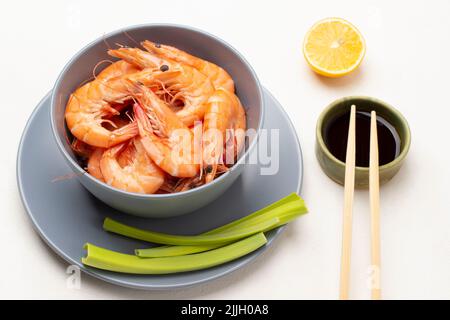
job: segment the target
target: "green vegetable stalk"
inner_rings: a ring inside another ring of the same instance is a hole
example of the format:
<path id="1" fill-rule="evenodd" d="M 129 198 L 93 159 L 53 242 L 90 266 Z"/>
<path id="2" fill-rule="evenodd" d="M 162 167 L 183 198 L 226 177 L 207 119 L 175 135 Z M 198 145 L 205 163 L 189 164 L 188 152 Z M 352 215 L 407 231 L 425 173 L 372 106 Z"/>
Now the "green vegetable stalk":
<path id="1" fill-rule="evenodd" d="M 301 201 L 304 207 L 304 200 L 300 196 L 295 193 L 292 193 L 287 196 L 251 214 L 227 224 L 212 230 L 204 234 L 220 232 L 227 229 L 235 226 L 241 223 L 262 215 L 275 209 L 285 204 L 290 203 L 294 201 Z M 307 210 L 305 206 L 306 212 Z"/>
<path id="2" fill-rule="evenodd" d="M 282 225 L 290 221 L 298 216 L 307 212 L 307 209 L 302 198 L 293 193 L 276 202 L 245 217 L 218 228 L 212 230 L 202 234 L 205 235 L 217 234 L 224 231 L 234 230 L 275 217 L 280 219 L 279 225 Z M 162 246 L 145 249 L 137 249 L 135 254 L 143 258 L 146 258 L 183 255 L 201 252 L 217 248 L 225 244 L 217 244 L 213 245 L 191 246 Z"/>
<path id="3" fill-rule="evenodd" d="M 179 256 L 197 253 L 203 252 L 218 248 L 222 246 L 226 245 L 226 243 L 220 243 L 222 244 L 204 245 L 192 245 L 188 246 L 168 245 L 154 247 L 150 248 L 140 249 L 136 249 L 135 252 L 136 256 L 143 258 L 172 257 L 175 256 Z"/>
<path id="4" fill-rule="evenodd" d="M 87 243 L 84 247 L 87 251 L 87 256 L 82 259 L 83 264 L 93 267 L 106 270 L 125 273 L 140 274 L 165 274 L 190 271 L 202 269 L 211 267 L 228 262 L 243 256 L 263 246 L 267 241 L 263 233 L 258 233 L 241 240 L 224 246 L 220 248 L 201 253 L 172 257 L 167 257 L 147 259 L 143 259 L 133 255 L 129 255 L 116 252 Z"/>
<path id="5" fill-rule="evenodd" d="M 105 219 L 103 226 L 105 230 L 113 232 L 132 238 L 161 244 L 182 245 L 212 245 L 229 243 L 249 236 L 260 232 L 264 232 L 274 228 L 279 225 L 280 220 L 277 216 L 272 218 L 259 221 L 253 223 L 249 223 L 241 228 L 235 228 L 231 230 L 225 230 L 219 233 L 206 235 L 185 236 L 181 235 L 174 235 L 144 230 L 128 226 L 108 218 Z"/>

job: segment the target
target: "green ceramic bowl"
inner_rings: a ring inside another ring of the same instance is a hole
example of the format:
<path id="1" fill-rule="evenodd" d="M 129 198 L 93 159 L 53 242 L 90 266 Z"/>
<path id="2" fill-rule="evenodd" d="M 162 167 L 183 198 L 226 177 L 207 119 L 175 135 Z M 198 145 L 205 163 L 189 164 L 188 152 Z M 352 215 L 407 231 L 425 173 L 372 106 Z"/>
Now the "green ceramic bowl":
<path id="1" fill-rule="evenodd" d="M 340 184 L 344 185 L 345 167 L 345 163 L 336 158 L 329 150 L 324 141 L 323 137 L 325 129 L 330 122 L 345 113 L 350 111 L 351 104 L 355 104 L 357 111 L 362 111 L 369 112 L 373 110 L 380 116 L 392 124 L 399 134 L 401 143 L 399 156 L 391 162 L 379 167 L 380 184 L 387 182 L 399 171 L 405 159 L 410 147 L 411 136 L 409 126 L 405 118 L 394 108 L 388 104 L 375 98 L 363 96 L 350 96 L 339 99 L 333 102 L 323 111 L 318 120 L 316 130 L 316 156 L 322 169 L 331 179 Z M 367 188 L 369 184 L 369 167 L 356 167 L 355 172 L 355 188 Z M 342 137 L 344 140 L 348 137 Z"/>

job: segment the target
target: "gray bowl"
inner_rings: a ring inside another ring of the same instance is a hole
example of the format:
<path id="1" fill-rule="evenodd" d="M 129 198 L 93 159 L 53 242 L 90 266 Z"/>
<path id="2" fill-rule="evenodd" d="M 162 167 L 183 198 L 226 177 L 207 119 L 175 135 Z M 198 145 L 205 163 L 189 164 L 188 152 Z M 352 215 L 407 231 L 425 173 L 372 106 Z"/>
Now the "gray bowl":
<path id="1" fill-rule="evenodd" d="M 220 196 L 237 178 L 244 168 L 245 160 L 250 152 L 256 145 L 262 123 L 264 108 L 262 89 L 255 73 L 247 61 L 233 48 L 228 44 L 214 36 L 205 32 L 186 26 L 163 24 L 151 24 L 129 27 L 113 32 L 97 39 L 78 52 L 67 64 L 57 79 L 52 95 L 50 115 L 52 131 L 59 150 L 83 186 L 99 199 L 112 207 L 124 212 L 143 217 L 171 217 L 191 212 L 211 202 Z M 127 46 L 137 46 L 135 41 L 139 42 L 147 39 L 161 43 L 172 45 L 204 59 L 211 61 L 224 68 L 233 78 L 236 88 L 236 92 L 245 108 L 247 116 L 247 127 L 256 130 L 257 135 L 249 137 L 244 151 L 234 166 L 225 174 L 208 184 L 188 191 L 171 194 L 161 194 L 149 195 L 126 192 L 110 186 L 96 179 L 90 175 L 79 165 L 67 139 L 71 135 L 65 124 L 64 113 L 69 96 L 81 83 L 92 76 L 92 71 L 98 62 L 105 59 L 112 59 L 107 54 L 108 46 L 115 46 L 116 43 Z"/>

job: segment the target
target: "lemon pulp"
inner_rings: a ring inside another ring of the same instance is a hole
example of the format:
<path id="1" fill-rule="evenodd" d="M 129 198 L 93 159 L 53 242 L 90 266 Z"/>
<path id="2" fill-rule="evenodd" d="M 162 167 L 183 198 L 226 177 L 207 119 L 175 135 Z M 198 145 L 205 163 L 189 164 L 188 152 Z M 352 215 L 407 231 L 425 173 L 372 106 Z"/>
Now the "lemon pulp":
<path id="1" fill-rule="evenodd" d="M 327 18 L 316 23 L 309 31 L 305 37 L 303 51 L 306 59 L 311 68 L 316 72 L 322 75 L 330 77 L 337 77 L 345 75 L 351 72 L 359 66 L 365 54 L 365 41 L 361 34 L 352 24 L 345 20 L 340 18 Z"/>

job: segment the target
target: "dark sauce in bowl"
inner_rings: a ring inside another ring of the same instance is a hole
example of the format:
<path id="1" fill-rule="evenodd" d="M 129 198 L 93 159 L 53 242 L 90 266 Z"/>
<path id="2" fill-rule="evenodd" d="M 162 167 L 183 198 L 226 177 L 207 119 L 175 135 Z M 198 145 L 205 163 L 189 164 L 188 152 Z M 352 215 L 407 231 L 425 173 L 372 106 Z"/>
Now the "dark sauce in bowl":
<path id="1" fill-rule="evenodd" d="M 332 120 L 324 129 L 324 140 L 327 147 L 334 156 L 345 163 L 350 113 L 348 112 Z M 394 127 L 385 119 L 377 115 L 377 126 L 379 157 L 379 166 L 383 165 L 392 161 L 399 155 L 401 143 L 399 135 Z M 370 137 L 370 112 L 357 111 L 355 120 L 356 128 L 356 153 L 355 158 L 356 166 L 363 167 L 369 167 Z"/>

